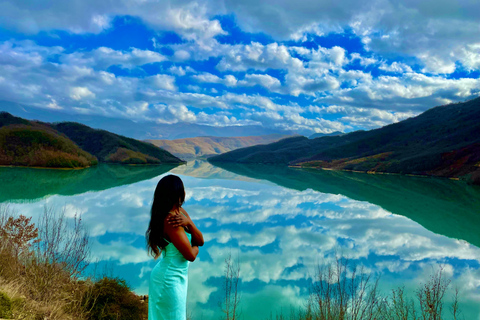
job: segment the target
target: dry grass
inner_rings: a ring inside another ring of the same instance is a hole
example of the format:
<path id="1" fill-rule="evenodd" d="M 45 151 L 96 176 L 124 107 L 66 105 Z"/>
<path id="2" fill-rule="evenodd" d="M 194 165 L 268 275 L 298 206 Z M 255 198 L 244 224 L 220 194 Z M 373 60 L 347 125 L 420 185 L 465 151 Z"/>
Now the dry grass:
<path id="1" fill-rule="evenodd" d="M 64 212 L 57 214 L 51 209 L 45 208 L 44 213 L 37 228 L 30 218 L 16 214 L 6 205 L 0 205 L 0 289 L 12 302 L 12 319 L 85 319 L 82 303 L 83 297 L 89 289 L 85 282 L 78 281 L 78 277 L 86 265 L 86 259 L 88 255 L 88 236 L 80 219 L 75 218 L 71 227 L 65 218 Z"/>

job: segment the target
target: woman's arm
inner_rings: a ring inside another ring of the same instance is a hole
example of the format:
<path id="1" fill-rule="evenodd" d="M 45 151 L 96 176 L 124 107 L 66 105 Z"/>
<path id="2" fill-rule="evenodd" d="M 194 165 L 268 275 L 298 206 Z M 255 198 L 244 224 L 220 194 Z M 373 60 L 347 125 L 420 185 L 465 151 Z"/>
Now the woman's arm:
<path id="1" fill-rule="evenodd" d="M 183 228 L 181 227 L 174 227 L 170 224 L 168 222 L 165 226 L 165 231 L 168 236 L 170 240 L 178 250 L 184 257 L 186 259 L 190 261 L 194 261 L 198 254 L 199 250 L 198 246 L 192 246 Z"/>
<path id="2" fill-rule="evenodd" d="M 182 208 L 180 208 L 180 214 L 174 215 L 169 215 L 167 218 L 168 225 L 170 225 L 173 227 L 187 227 L 188 231 L 192 236 L 192 244 L 199 246 L 203 246 L 204 242 L 203 235 L 193 222 L 187 212 Z"/>

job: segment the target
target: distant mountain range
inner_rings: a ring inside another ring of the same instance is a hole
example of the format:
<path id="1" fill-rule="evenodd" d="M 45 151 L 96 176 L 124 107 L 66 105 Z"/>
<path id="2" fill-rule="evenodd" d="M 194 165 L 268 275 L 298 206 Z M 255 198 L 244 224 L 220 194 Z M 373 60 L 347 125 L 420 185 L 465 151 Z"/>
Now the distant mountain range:
<path id="1" fill-rule="evenodd" d="M 479 184 L 480 176 L 480 97 L 466 102 L 446 105 L 433 108 L 415 117 L 377 129 L 368 131 L 358 131 L 338 136 L 327 136 L 314 139 L 308 139 L 304 137 L 295 137 L 281 140 L 271 144 L 240 149 L 210 158 L 210 162 L 258 163 L 288 165 L 301 167 L 370 172 L 428 175 L 469 179 Z"/>
<path id="2" fill-rule="evenodd" d="M 170 140 L 145 140 L 156 146 L 166 150 L 178 157 L 184 160 L 192 160 L 198 158 L 207 158 L 211 156 L 216 155 L 237 149 L 255 145 L 266 144 L 274 142 L 284 138 L 289 137 L 288 135 L 274 134 L 269 135 L 238 137 L 200 137 L 180 139 Z"/>
<path id="3" fill-rule="evenodd" d="M 342 135 L 345 133 L 338 131 L 334 131 L 336 132 L 328 133 L 329 134 L 321 133 L 317 133 L 313 134 L 308 137 L 309 139 L 313 139 L 326 136 L 335 136 Z"/>
<path id="4" fill-rule="evenodd" d="M 129 164 L 177 164 L 183 162 L 168 152 L 151 144 L 111 133 L 107 131 L 94 129 L 78 123 L 68 122 L 50 124 L 37 121 L 31 121 L 13 116 L 6 112 L 0 112 L 0 165 L 34 166 L 43 167 L 86 167 L 97 164 L 99 162 Z"/>

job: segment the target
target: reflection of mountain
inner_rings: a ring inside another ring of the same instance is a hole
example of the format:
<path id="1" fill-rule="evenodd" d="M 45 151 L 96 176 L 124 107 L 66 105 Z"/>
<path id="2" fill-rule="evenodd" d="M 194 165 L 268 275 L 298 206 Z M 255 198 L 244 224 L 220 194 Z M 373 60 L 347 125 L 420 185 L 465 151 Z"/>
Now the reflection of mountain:
<path id="1" fill-rule="evenodd" d="M 141 166 L 128 166 L 99 164 L 101 165 L 81 170 L 57 170 L 22 168 L 0 168 L 0 202 L 20 200 L 33 200 L 56 194 L 63 195 L 71 195 L 80 194 L 89 191 L 97 191 L 134 183 L 155 177 L 171 170 L 175 166 L 171 165 Z"/>
<path id="2" fill-rule="evenodd" d="M 189 162 L 185 165 L 181 165 L 170 171 L 172 174 L 176 174 L 189 176 L 197 178 L 210 179 L 240 180 L 248 181 L 253 179 L 227 171 L 219 167 L 213 165 L 206 161 L 198 160 L 193 161 Z"/>
<path id="3" fill-rule="evenodd" d="M 341 194 L 355 200 L 364 201 L 377 205 L 392 213 L 404 216 L 420 224 L 430 231 L 453 238 L 465 240 L 480 248 L 480 234 L 478 230 L 480 226 L 480 188 L 449 180 L 433 178 L 408 177 L 396 175 L 374 175 L 359 173 L 335 171 L 307 170 L 271 166 L 218 163 L 219 166 L 229 171 L 257 179 L 265 179 L 285 187 L 298 190 L 304 190 L 308 188 L 324 193 Z"/>

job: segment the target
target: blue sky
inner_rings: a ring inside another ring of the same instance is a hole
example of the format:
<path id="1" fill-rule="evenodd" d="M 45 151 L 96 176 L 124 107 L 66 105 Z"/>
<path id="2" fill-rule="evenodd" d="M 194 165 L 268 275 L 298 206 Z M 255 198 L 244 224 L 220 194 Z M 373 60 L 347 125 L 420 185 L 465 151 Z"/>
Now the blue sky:
<path id="1" fill-rule="evenodd" d="M 107 119 L 111 122 L 130 120 L 150 131 L 153 127 L 186 123 L 218 127 L 245 126 L 245 136 L 250 125 L 258 125 L 270 130 L 294 132 L 307 135 L 317 132 L 350 131 L 376 128 L 414 116 L 434 106 L 471 99 L 480 95 L 480 3 L 473 1 L 371 1 L 360 4 L 352 0 L 333 4 L 329 1 L 208 1 L 204 2 L 176 1 L 125 0 L 120 3 L 84 0 L 36 2 L 28 1 L 3 1 L 0 6 L 0 101 L 18 103 L 19 112 L 29 110 L 44 120 L 66 118 Z M 162 137 L 160 131 L 144 133 L 152 137 Z"/>

